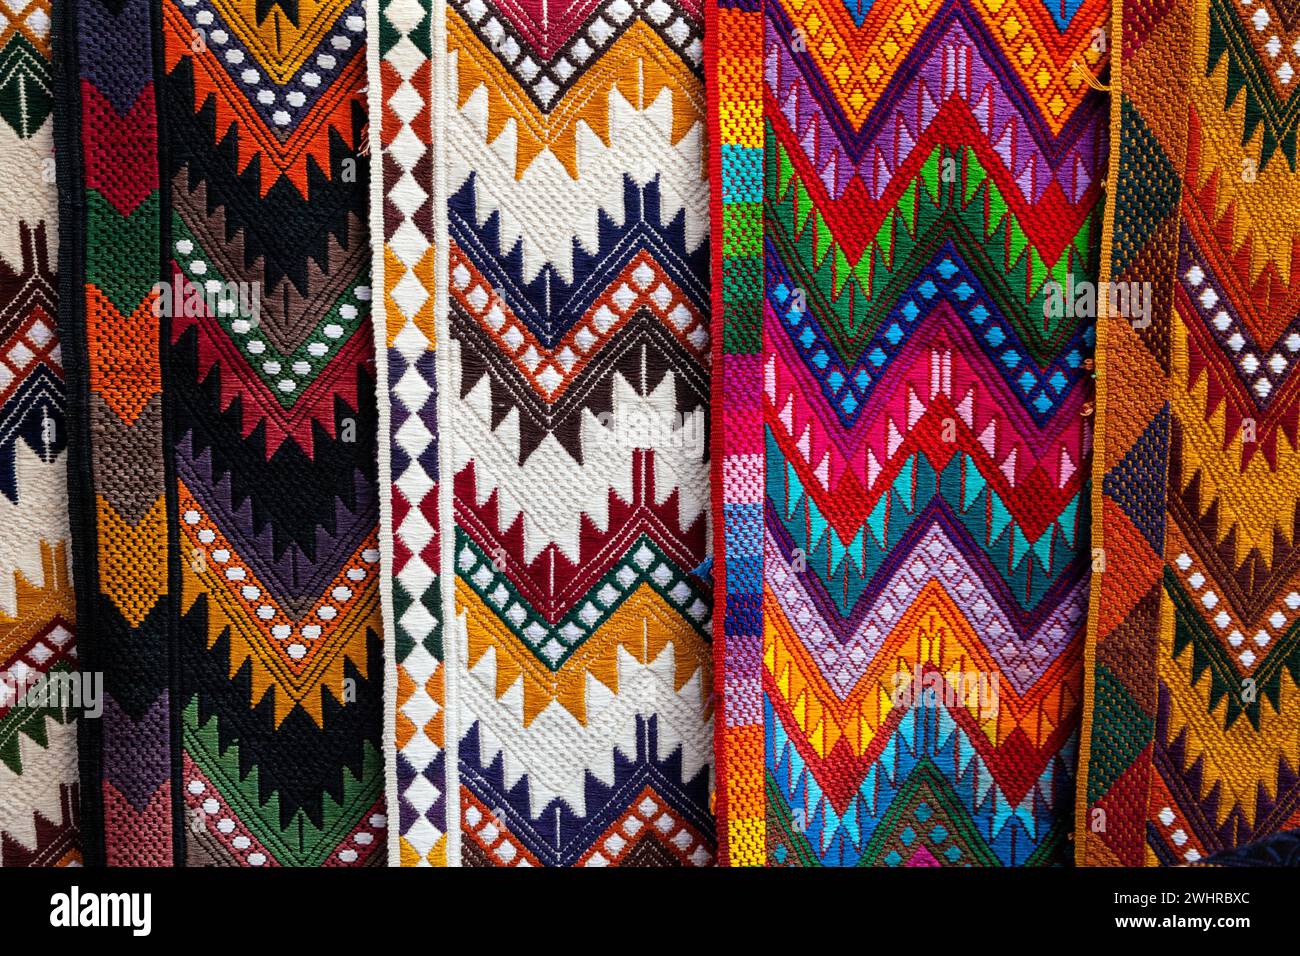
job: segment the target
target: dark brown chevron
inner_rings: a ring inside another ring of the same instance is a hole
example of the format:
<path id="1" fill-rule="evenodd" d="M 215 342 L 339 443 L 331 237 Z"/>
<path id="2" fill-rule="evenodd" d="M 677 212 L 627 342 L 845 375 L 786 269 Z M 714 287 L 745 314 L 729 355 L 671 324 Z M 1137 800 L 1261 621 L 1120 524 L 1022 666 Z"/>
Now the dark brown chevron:
<path id="1" fill-rule="evenodd" d="M 93 392 L 88 399 L 95 440 L 107 460 L 121 463 L 121 467 L 99 468 L 95 476 L 98 495 L 106 499 L 121 516 L 131 524 L 138 522 L 158 500 L 157 489 L 163 482 L 164 467 L 158 438 L 162 431 L 162 399 L 156 395 L 151 398 L 134 421 L 125 423 L 109 406 L 102 395 Z"/>
<path id="2" fill-rule="evenodd" d="M 183 170 L 173 180 L 173 208 L 197 238 L 205 254 L 213 259 L 217 269 L 226 281 L 261 286 L 261 330 L 282 354 L 292 353 L 305 342 L 321 319 L 369 265 L 369 250 L 364 240 L 368 232 L 360 219 L 351 213 L 347 214 L 345 244 L 341 244 L 332 234 L 328 237 L 324 267 L 311 257 L 306 257 L 306 288 L 303 292 L 283 274 L 268 290 L 264 285 L 265 267 L 261 257 L 248 261 L 243 234 L 237 231 L 231 234 L 223 206 L 210 207 L 206 183 L 199 183 L 192 190 L 186 188 L 188 173 Z"/>
<path id="3" fill-rule="evenodd" d="M 1184 473 L 1182 428 L 1176 417 L 1171 417 L 1168 489 L 1167 501 L 1170 519 L 1177 523 L 1200 560 L 1206 565 L 1206 576 L 1220 585 L 1219 590 L 1245 625 L 1252 626 L 1276 608 L 1279 599 L 1300 572 L 1300 501 L 1289 517 L 1291 541 L 1276 527 L 1273 531 L 1273 561 L 1268 563 L 1257 547 L 1250 549 L 1241 561 L 1237 560 L 1238 529 L 1234 527 L 1219 541 L 1220 503 L 1217 499 L 1201 514 L 1202 474 L 1198 471 L 1187 478 Z"/>
<path id="4" fill-rule="evenodd" d="M 697 360 L 649 309 L 638 310 L 573 380 L 555 403 L 547 403 L 518 372 L 509 356 L 488 338 L 477 321 L 452 300 L 450 320 L 453 337 L 461 343 L 461 398 L 465 397 L 485 375 L 489 379 L 492 397 L 492 428 L 497 427 L 513 409 L 520 415 L 520 463 L 524 463 L 546 436 L 551 434 L 578 463 L 583 461 L 580 432 L 584 410 L 598 416 L 611 412 L 615 374 L 624 378 L 640 396 L 653 391 L 671 371 L 676 377 L 676 411 L 680 416 L 708 406 L 709 375 Z"/>

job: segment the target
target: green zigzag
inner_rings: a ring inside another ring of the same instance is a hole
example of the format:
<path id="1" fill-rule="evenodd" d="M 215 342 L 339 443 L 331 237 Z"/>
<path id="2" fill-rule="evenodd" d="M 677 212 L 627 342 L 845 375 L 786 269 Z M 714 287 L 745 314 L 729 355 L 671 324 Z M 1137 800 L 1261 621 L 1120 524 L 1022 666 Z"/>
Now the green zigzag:
<path id="1" fill-rule="evenodd" d="M 412 595 L 400 579 L 394 576 L 393 583 L 393 619 L 395 623 L 395 649 L 397 662 L 404 662 L 417 643 L 421 643 L 432 656 L 439 661 L 445 660 L 442 639 L 440 593 L 436 586 L 424 587 L 418 599 Z M 421 641 L 417 641 L 403 622 L 404 616 L 417 601 L 423 609 L 436 622 L 427 637 Z"/>
<path id="2" fill-rule="evenodd" d="M 613 615 L 628 596 L 643 584 L 647 584 L 700 633 L 709 619 L 708 592 L 682 572 L 649 537 L 642 535 L 632 545 L 616 565 L 593 586 L 582 601 L 554 625 L 531 608 L 515 588 L 507 575 L 496 570 L 492 558 L 458 528 L 457 541 L 456 573 L 494 612 L 499 621 L 552 672 L 557 672 L 579 647 Z M 553 638 L 565 649 L 553 662 L 539 649 Z M 617 597 L 602 608 L 597 596 L 607 587 L 617 592 Z M 509 609 L 518 606 L 524 615 L 518 622 L 508 616 Z M 641 567 L 636 558 L 643 547 L 652 554 Z M 659 568 L 665 569 L 666 578 L 658 581 L 652 574 Z M 698 602 L 701 609 L 696 615 L 687 609 Z M 492 597 L 499 589 L 503 589 L 504 597 L 499 599 Z M 583 621 L 581 615 L 588 608 L 590 621 Z"/>
<path id="3" fill-rule="evenodd" d="M 1249 676 L 1254 680 L 1253 700 L 1244 700 L 1242 678 L 1225 649 L 1196 610 L 1194 603 L 1171 568 L 1165 566 L 1163 583 L 1175 607 L 1173 656 L 1176 660 L 1190 646 L 1192 653 L 1192 683 L 1196 684 L 1209 671 L 1209 707 L 1212 711 L 1221 700 L 1226 700 L 1225 729 L 1244 713 L 1254 729 L 1259 732 L 1261 700 L 1268 699 L 1276 712 L 1280 707 L 1283 673 L 1288 671 L 1293 684 L 1300 686 L 1300 620 L 1295 621 L 1275 643 Z"/>
<path id="4" fill-rule="evenodd" d="M 47 718 L 66 725 L 75 721 L 75 714 L 71 708 L 55 707 L 13 707 L 0 722 L 0 762 L 16 775 L 21 775 L 23 771 L 21 759 L 20 735 L 29 739 L 43 749 L 49 749 Z M 68 673 L 72 671 L 71 665 L 64 663 L 51 668 L 50 674 Z"/>
<path id="5" fill-rule="evenodd" d="M 862 867 L 878 865 L 892 837 L 902 827 L 910 825 L 907 815 L 916 797 L 927 793 L 953 825 L 958 844 L 973 858 L 968 862 L 986 866 L 999 866 L 999 860 L 980 835 L 974 821 L 948 781 L 929 758 L 924 758 L 908 777 L 890 805 L 863 851 L 858 863 Z"/>
<path id="6" fill-rule="evenodd" d="M 186 751 L 254 836 L 284 866 L 320 867 L 339 847 L 351 831 L 381 796 L 384 776 L 382 757 L 369 741 L 363 742 L 363 758 L 359 777 L 351 768 L 342 768 L 343 794 L 341 802 L 326 791 L 322 796 L 322 826 L 315 826 L 302 808 L 295 812 L 287 826 L 280 826 L 280 796 L 275 792 L 263 804 L 259 798 L 259 769 L 254 765 L 246 776 L 240 777 L 239 746 L 233 743 L 222 752 L 219 745 L 218 718 L 214 715 L 205 723 L 199 722 L 197 694 L 190 700 L 183 713 L 183 740 Z"/>
<path id="7" fill-rule="evenodd" d="M 906 815 L 916 797 L 925 792 L 937 803 L 948 820 L 953 824 L 961 846 L 970 856 L 969 863 L 990 866 L 1000 865 L 998 859 L 980 835 L 972 818 L 943 775 L 927 759 L 919 763 L 900 789 L 864 848 L 857 865 L 865 868 L 879 865 L 892 836 L 908 823 Z M 779 834 L 799 865 L 818 867 L 823 865 L 803 832 L 795 825 L 792 812 L 769 772 L 766 776 L 767 825 Z M 1055 825 L 1032 858 L 1041 863 L 1051 859 L 1051 847 L 1064 841 L 1064 832 L 1057 834 Z"/>
<path id="8" fill-rule="evenodd" d="M 1053 359 L 1084 319 L 1064 317 L 1043 321 L 1044 285 L 1051 280 L 1064 286 L 1072 271 L 1077 283 L 1095 273 L 1092 249 L 1098 209 L 1091 210 L 1057 262 L 1047 263 L 1041 257 L 973 149 L 946 150 L 936 146 L 905 189 L 895 207 L 887 213 L 871 244 L 851 263 L 784 148 L 769 133 L 766 160 L 777 173 L 767 179 L 767 222 L 786 263 L 827 321 L 822 325 L 846 364 L 854 364 L 901 294 L 929 260 L 935 247 L 949 234 L 1040 366 Z M 941 172 L 945 158 L 954 158 L 962 175 L 953 183 L 943 183 Z"/>
<path id="9" fill-rule="evenodd" d="M 1063 574 L 1069 575 L 1080 558 L 1078 529 L 1088 527 L 1088 485 L 1084 484 L 1039 536 L 1031 541 L 979 468 L 978 459 L 958 452 L 938 471 L 923 450 L 912 454 L 849 541 L 844 540 L 822 511 L 821 501 L 806 488 L 793 461 L 785 460 L 767 429 L 767 491 L 772 514 L 781 521 L 822 581 L 835 582 L 832 591 L 842 614 L 848 613 L 931 502 L 941 498 L 1000 574 L 1022 609 L 1034 608 Z"/>
<path id="10" fill-rule="evenodd" d="M 804 834 L 794 823 L 792 811 L 784 799 L 769 769 L 765 776 L 766 802 L 766 819 L 767 827 L 784 837 L 788 850 L 793 853 L 799 866 L 818 867 L 824 866 Z M 769 834 L 768 842 L 770 847 L 772 840 Z M 789 863 L 779 859 L 778 863 Z M 771 850 L 768 853 L 770 863 Z"/>
<path id="11" fill-rule="evenodd" d="M 1227 86 L 1224 107 L 1228 111 L 1244 88 L 1247 97 L 1241 145 L 1246 146 L 1258 128 L 1263 125 L 1260 160 L 1260 169 L 1265 168 L 1276 151 L 1280 148 L 1292 171 L 1296 171 L 1297 151 L 1297 126 L 1300 122 L 1300 98 L 1291 96 L 1282 104 L 1276 97 L 1265 68 L 1257 59 L 1244 24 L 1229 4 L 1221 0 L 1212 0 L 1209 13 L 1210 36 L 1205 76 L 1212 73 L 1227 52 Z"/>

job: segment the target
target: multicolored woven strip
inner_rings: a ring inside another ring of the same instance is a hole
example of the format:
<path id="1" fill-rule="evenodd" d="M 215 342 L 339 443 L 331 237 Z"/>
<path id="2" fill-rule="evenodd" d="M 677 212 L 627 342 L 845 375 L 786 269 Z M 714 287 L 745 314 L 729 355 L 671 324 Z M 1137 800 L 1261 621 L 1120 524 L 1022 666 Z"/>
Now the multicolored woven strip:
<path id="1" fill-rule="evenodd" d="M 1105 140 L 1104 100 L 1086 82 L 1105 70 L 1107 3 L 887 1 L 773 0 L 717 5 L 713 87 L 721 216 L 716 332 L 721 395 L 713 427 L 724 429 L 717 472 L 724 709 L 718 740 L 725 860 L 733 864 L 850 865 L 1037 864 L 1068 858 L 1087 574 L 1090 316 L 1078 296 L 1095 278 Z M 764 63 L 761 94 L 752 75 Z"/>
<path id="2" fill-rule="evenodd" d="M 1172 0 L 1158 5 L 1123 0 L 1117 25 L 1123 63 L 1112 82 L 1114 208 L 1106 232 L 1102 279 L 1151 299 L 1148 321 L 1116 309 L 1098 324 L 1097 547 L 1105 566 L 1094 578 L 1087 656 L 1086 709 L 1076 832 L 1077 861 L 1089 865 L 1171 865 L 1194 861 L 1300 825 L 1300 456 L 1298 445 L 1300 330 L 1297 138 L 1300 117 L 1291 79 L 1300 63 L 1300 17 L 1293 4 L 1234 0 Z"/>
<path id="3" fill-rule="evenodd" d="M 384 861 L 386 835 L 380 742 L 382 704 L 373 355 L 369 327 L 368 164 L 358 156 L 365 124 L 365 24 L 360 2 L 262 3 L 215 0 L 65 0 L 62 185 L 64 192 L 62 321 L 72 408 L 73 534 L 84 668 L 105 675 L 104 715 L 82 730 L 87 860 L 112 864 L 349 865 Z"/>
<path id="4" fill-rule="evenodd" d="M 718 596 L 714 609 L 715 682 L 719 690 L 715 713 L 716 812 L 719 829 L 719 862 L 750 866 L 763 862 L 765 803 L 762 691 L 758 682 L 762 650 L 763 428 L 762 424 L 763 218 L 763 24 L 760 0 L 706 5 L 706 73 L 709 85 L 710 163 L 713 258 L 712 316 L 712 484 L 714 577 Z"/>
<path id="5" fill-rule="evenodd" d="M 396 808 L 401 823 L 389 829 L 389 856 L 392 864 L 447 864 L 446 674 L 441 625 L 439 483 L 435 304 L 443 297 L 436 274 L 434 177 L 440 175 L 434 164 L 431 100 L 436 98 L 432 68 L 430 0 L 386 0 L 368 5 L 370 45 L 368 51 L 372 173 L 371 218 L 374 250 L 374 284 L 381 292 L 373 312 L 378 363 L 382 579 L 385 638 L 385 747 L 388 806 Z"/>
<path id="6" fill-rule="evenodd" d="M 383 174 L 388 423 L 394 642 L 390 791 L 401 804 L 397 850 L 403 863 L 467 865 L 703 865 L 712 861 L 709 599 L 707 568 L 708 233 L 700 8 L 689 0 L 593 0 L 561 8 L 454 0 L 428 8 L 433 46 L 422 49 L 424 7 L 410 0 L 389 0 L 379 13 L 380 47 L 370 66 L 384 118 L 378 144 Z"/>
<path id="7" fill-rule="evenodd" d="M 80 703 L 80 686 L 68 682 L 76 672 L 73 593 L 69 573 L 65 393 L 57 327 L 57 225 L 49 0 L 11 0 L 0 19 L 0 220 L 0 866 L 56 865 L 76 860 L 78 784 L 73 703 Z"/>

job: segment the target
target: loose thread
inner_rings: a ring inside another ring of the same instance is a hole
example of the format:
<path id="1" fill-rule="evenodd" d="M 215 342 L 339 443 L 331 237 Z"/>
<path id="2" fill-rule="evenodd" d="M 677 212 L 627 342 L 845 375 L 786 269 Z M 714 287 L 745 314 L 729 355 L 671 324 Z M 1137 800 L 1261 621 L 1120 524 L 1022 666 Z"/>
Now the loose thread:
<path id="1" fill-rule="evenodd" d="M 1110 93 L 1111 87 L 1102 83 L 1084 63 L 1077 59 L 1072 61 L 1072 69 L 1081 75 L 1087 85 L 1093 89 L 1103 92 Z"/>

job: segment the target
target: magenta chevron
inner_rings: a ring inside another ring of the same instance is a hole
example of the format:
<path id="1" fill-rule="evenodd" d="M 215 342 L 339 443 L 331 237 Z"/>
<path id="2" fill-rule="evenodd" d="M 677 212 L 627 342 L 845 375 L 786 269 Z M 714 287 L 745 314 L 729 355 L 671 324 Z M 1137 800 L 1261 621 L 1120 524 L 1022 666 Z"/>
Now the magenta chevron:
<path id="1" fill-rule="evenodd" d="M 726 730 L 719 734 L 720 808 L 725 860 L 734 865 L 1019 865 L 1058 862 L 1067 856 L 1080 700 L 1081 635 L 1085 618 L 1091 329 L 1085 312 L 1058 306 L 1096 274 L 1098 203 L 1105 158 L 1103 104 L 1084 81 L 1105 66 L 1105 3 L 1084 3 L 1065 16 L 1033 0 L 1010 3 L 886 0 L 851 9 L 835 1 L 718 6 L 717 110 L 750 97 L 735 63 L 761 45 L 763 130 L 723 126 L 718 152 L 725 252 L 714 268 L 725 298 L 714 315 L 724 387 L 760 396 L 755 415 L 737 421 L 724 399 L 714 425 L 732 430 L 716 514 L 726 549 L 716 577 L 722 616 Z"/>

